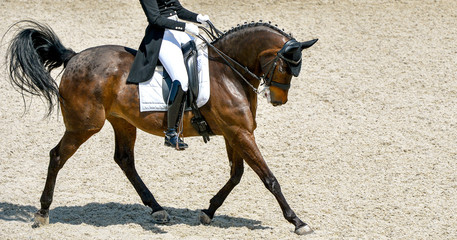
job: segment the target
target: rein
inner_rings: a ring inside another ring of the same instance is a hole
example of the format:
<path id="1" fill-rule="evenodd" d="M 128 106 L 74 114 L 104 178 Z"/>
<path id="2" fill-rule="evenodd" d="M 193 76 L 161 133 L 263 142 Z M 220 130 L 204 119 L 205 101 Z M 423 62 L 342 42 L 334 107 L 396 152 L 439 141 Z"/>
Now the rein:
<path id="1" fill-rule="evenodd" d="M 264 92 L 258 90 L 258 88 L 254 87 L 244 76 L 241 72 L 236 69 L 233 64 L 242 69 L 252 77 L 256 79 L 261 82 L 260 86 L 264 85 L 268 87 L 273 86 L 286 90 L 290 89 L 290 84 L 285 84 L 272 81 L 275 70 L 277 66 L 277 61 L 280 59 L 286 60 L 284 61 L 298 64 L 301 60 L 296 62 L 292 60 L 285 58 L 279 51 L 275 57 L 264 65 L 272 64 L 271 65 L 268 71 L 260 76 L 260 77 L 255 74 L 246 67 L 227 55 L 212 44 L 204 37 L 200 33 L 197 37 L 201 39 L 217 53 L 234 72 L 241 77 L 246 84 L 257 94 Z M 222 32 L 217 29 L 209 20 L 208 23 L 210 30 L 203 27 L 199 27 L 213 40 L 214 40 L 222 35 Z"/>

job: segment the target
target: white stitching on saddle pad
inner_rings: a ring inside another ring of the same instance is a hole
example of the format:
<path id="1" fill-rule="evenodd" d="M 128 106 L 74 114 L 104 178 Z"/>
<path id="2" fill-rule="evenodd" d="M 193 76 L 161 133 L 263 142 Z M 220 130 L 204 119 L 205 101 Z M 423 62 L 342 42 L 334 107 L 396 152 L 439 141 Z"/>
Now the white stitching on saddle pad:
<path id="1" fill-rule="evenodd" d="M 139 84 L 140 108 L 140 112 L 153 111 L 167 111 L 167 105 L 164 100 L 162 89 L 163 75 L 163 67 L 158 67 L 155 72 L 151 80 Z M 197 105 L 199 108 L 205 104 L 206 104 L 209 99 L 210 95 L 210 88 L 209 73 L 208 56 L 207 45 L 201 40 L 197 38 L 196 41 L 198 52 L 198 61 L 199 89 L 199 93 L 197 99 Z"/>

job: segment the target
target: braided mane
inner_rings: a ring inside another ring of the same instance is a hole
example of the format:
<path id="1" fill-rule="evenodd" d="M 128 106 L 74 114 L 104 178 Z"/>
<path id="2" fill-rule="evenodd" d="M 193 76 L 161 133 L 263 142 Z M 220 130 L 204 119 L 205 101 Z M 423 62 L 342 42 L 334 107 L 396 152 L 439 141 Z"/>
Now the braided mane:
<path id="1" fill-rule="evenodd" d="M 226 31 L 220 36 L 215 39 L 214 38 L 213 44 L 219 41 L 228 35 L 230 35 L 233 33 L 249 28 L 256 27 L 260 26 L 267 27 L 276 31 L 286 37 L 290 39 L 293 38 L 292 35 L 293 34 L 289 34 L 278 28 L 277 25 L 271 25 L 271 22 L 265 23 L 267 22 L 258 21 L 260 22 L 254 22 L 248 23 L 246 22 L 242 25 L 238 24 L 237 26 L 232 28 L 228 31 Z"/>

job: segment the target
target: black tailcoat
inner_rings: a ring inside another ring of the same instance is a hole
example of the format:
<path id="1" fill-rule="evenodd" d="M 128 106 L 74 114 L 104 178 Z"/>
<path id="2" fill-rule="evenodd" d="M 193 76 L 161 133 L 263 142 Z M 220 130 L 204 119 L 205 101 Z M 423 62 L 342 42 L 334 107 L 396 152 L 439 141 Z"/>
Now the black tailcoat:
<path id="1" fill-rule="evenodd" d="M 160 49 L 165 29 L 169 29 L 181 31 L 185 31 L 185 23 L 168 19 L 169 16 L 178 15 L 179 18 L 188 21 L 197 22 L 197 14 L 182 7 L 178 0 L 139 0 L 146 15 L 149 24 L 146 29 L 144 37 L 140 45 L 131 68 L 127 81 L 129 83 L 138 83 L 146 81 L 152 78 L 158 59 Z"/>

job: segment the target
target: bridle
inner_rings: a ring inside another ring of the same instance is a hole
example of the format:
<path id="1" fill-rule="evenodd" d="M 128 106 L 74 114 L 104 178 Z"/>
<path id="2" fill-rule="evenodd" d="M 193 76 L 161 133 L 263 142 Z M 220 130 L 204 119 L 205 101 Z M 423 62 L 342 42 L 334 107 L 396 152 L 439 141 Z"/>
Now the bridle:
<path id="1" fill-rule="evenodd" d="M 246 67 L 227 55 L 223 52 L 210 43 L 206 38 L 201 35 L 197 36 L 202 40 L 216 52 L 233 71 L 243 79 L 246 83 L 256 94 L 260 94 L 263 91 L 260 91 L 249 82 L 244 76 L 245 73 L 256 79 L 262 84 L 259 85 L 267 87 L 273 86 L 281 89 L 286 90 L 290 89 L 290 83 L 285 84 L 273 81 L 273 77 L 278 64 L 277 64 L 280 58 L 288 64 L 288 65 L 292 64 L 297 65 L 301 63 L 301 58 L 297 61 L 290 59 L 286 58 L 283 54 L 284 50 L 289 43 L 297 40 L 291 39 L 285 43 L 282 49 L 278 51 L 275 57 L 271 60 L 263 65 L 263 68 L 269 64 L 271 65 L 268 70 L 260 76 L 257 75 L 251 71 Z M 207 22 L 210 27 L 210 32 L 208 29 L 200 27 L 202 29 L 212 38 L 217 38 L 213 35 L 216 34 L 218 38 L 222 33 L 214 27 L 214 26 L 210 21 Z M 244 70 L 244 74 L 237 70 L 234 65 Z"/>
<path id="2" fill-rule="evenodd" d="M 286 90 L 290 89 L 290 83 L 288 84 L 280 83 L 272 80 L 276 69 L 278 60 L 281 59 L 287 63 L 288 64 L 290 64 L 297 65 L 301 63 L 301 58 L 297 61 L 292 60 L 285 57 L 284 56 L 282 52 L 285 47 L 286 46 L 287 46 L 290 41 L 295 41 L 295 39 L 292 39 L 287 42 L 286 42 L 284 46 L 281 50 L 277 52 L 276 57 L 263 65 L 265 66 L 271 63 L 269 70 L 265 73 L 259 78 L 263 79 L 265 86 L 274 86 L 284 90 Z"/>

